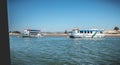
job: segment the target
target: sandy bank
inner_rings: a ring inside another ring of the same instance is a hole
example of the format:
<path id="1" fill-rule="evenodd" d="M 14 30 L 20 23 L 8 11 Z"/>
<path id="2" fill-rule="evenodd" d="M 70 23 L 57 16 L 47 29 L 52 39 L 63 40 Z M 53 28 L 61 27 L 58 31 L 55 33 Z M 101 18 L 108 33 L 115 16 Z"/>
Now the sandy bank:
<path id="1" fill-rule="evenodd" d="M 44 36 L 67 36 L 67 34 L 44 34 Z"/>
<path id="2" fill-rule="evenodd" d="M 43 36 L 67 36 L 67 34 L 62 34 L 64 33 L 60 34 L 43 34 Z M 105 36 L 111 36 L 116 37 L 120 37 L 120 34 L 105 34 Z M 21 34 L 8 34 L 11 36 L 19 36 Z"/>
<path id="3" fill-rule="evenodd" d="M 105 36 L 111 36 L 116 37 L 120 37 L 120 34 L 105 34 Z"/>
<path id="4" fill-rule="evenodd" d="M 67 34 L 44 34 L 44 36 L 67 36 Z M 105 34 L 105 36 L 111 36 L 120 37 L 120 34 Z"/>

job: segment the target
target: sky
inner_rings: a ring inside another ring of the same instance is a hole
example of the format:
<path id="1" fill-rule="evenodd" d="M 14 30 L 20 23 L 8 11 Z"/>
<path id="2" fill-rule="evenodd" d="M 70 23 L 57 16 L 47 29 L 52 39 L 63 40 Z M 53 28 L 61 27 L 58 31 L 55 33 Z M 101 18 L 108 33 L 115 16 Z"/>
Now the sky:
<path id="1" fill-rule="evenodd" d="M 66 30 L 72 30 L 73 28 L 86 29 L 98 28 L 99 29 L 111 30 L 116 26 L 118 26 L 120 29 L 120 2 L 114 2 L 108 1 L 90 0 L 92 1 L 84 0 L 7 0 L 8 19 L 9 25 L 9 30 L 12 31 L 16 31 L 14 30 L 20 31 L 22 32 L 23 30 L 28 28 L 31 29 L 36 29 L 40 30 L 44 32 L 62 32 Z"/>

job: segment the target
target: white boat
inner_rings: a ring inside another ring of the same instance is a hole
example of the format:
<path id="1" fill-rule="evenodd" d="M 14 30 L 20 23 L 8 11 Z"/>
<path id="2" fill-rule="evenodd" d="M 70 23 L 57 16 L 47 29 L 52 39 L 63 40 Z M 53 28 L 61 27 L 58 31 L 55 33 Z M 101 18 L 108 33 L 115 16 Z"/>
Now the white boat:
<path id="1" fill-rule="evenodd" d="M 74 29 L 69 33 L 68 34 L 70 38 L 83 38 L 90 37 L 88 38 L 100 37 L 104 37 L 103 31 L 105 30 L 103 29 L 86 29 L 80 30 L 77 28 Z"/>
<path id="2" fill-rule="evenodd" d="M 22 37 L 43 37 L 43 36 L 40 30 L 35 30 L 29 29 L 25 29 L 23 34 Z"/>

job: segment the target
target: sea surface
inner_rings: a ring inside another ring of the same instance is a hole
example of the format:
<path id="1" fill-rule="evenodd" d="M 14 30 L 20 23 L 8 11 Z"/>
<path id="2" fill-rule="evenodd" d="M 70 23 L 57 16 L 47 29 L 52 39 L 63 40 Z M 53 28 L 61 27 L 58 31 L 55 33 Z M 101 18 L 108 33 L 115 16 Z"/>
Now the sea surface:
<path id="1" fill-rule="evenodd" d="M 25 38 L 13 36 L 10 36 L 10 51 L 11 61 L 11 65 L 120 65 L 120 37 L 114 37 L 96 38 L 74 38 L 76 39 L 66 37 L 64 36 L 55 36 L 35 38 Z"/>

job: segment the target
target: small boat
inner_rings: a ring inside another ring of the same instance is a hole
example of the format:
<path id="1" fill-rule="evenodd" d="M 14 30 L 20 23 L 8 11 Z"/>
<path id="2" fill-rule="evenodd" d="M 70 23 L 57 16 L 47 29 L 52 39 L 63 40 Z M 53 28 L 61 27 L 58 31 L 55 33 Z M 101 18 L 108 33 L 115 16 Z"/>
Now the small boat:
<path id="1" fill-rule="evenodd" d="M 79 30 L 78 28 L 74 28 L 69 34 L 68 32 L 69 37 L 72 38 L 89 38 L 100 37 L 104 37 L 103 31 L 105 30 L 101 29 L 87 29 Z"/>
<path id="2" fill-rule="evenodd" d="M 43 37 L 43 35 L 40 30 L 27 29 L 25 29 L 23 34 L 22 37 Z"/>

